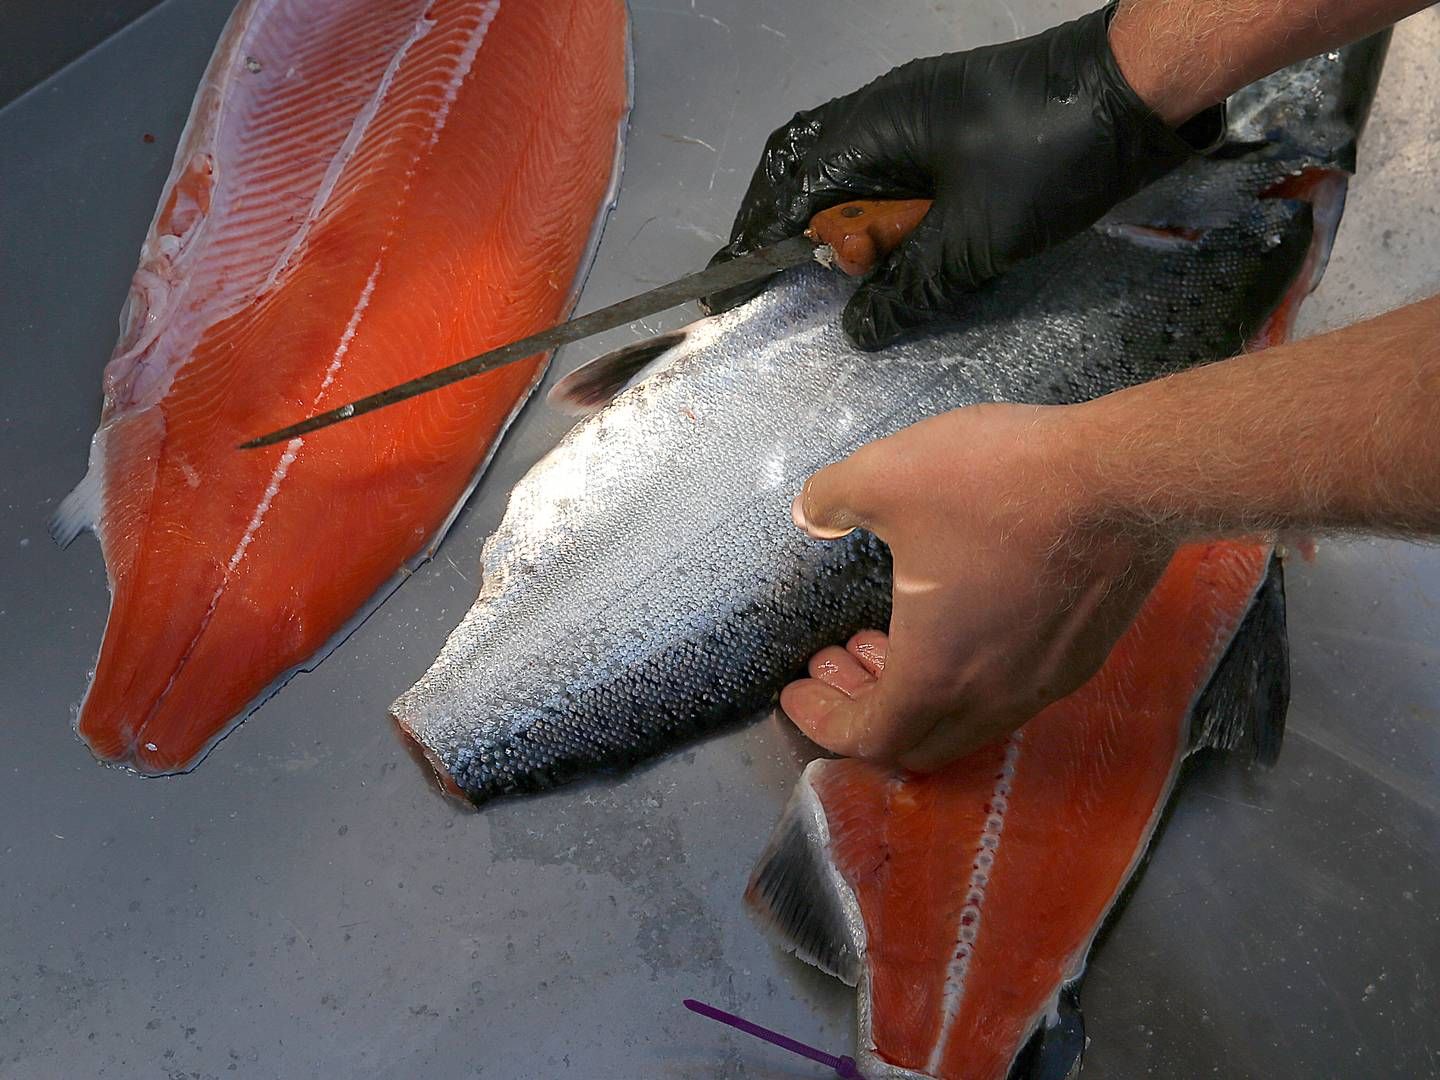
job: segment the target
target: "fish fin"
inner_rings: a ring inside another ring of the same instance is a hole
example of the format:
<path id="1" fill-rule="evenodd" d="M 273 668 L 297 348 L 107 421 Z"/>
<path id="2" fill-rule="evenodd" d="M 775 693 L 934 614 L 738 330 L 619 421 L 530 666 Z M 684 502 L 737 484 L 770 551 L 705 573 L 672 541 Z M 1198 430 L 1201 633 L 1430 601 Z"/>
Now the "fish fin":
<path id="1" fill-rule="evenodd" d="M 790 952 L 853 987 L 862 975 L 861 946 L 857 939 L 858 908 L 830 858 L 829 833 L 823 809 L 809 782 L 812 771 L 824 761 L 812 763 L 800 781 L 754 870 L 744 896 L 756 920 Z M 847 904 L 856 913 L 853 921 L 847 913 Z"/>
<path id="2" fill-rule="evenodd" d="M 91 467 L 77 485 L 61 502 L 47 522 L 47 528 L 52 539 L 63 550 L 84 530 L 94 530 L 99 520 L 103 494 L 103 481 L 101 471 Z"/>
<path id="3" fill-rule="evenodd" d="M 548 399 L 553 405 L 574 412 L 590 412 L 602 407 L 631 384 L 638 382 L 658 366 L 662 357 L 685 340 L 687 334 L 684 330 L 667 333 L 630 344 L 589 361 L 560 379 L 549 392 Z"/>
<path id="4" fill-rule="evenodd" d="M 1006 1080 L 1069 1080 L 1079 1074 L 1087 1042 L 1076 986 L 1067 984 L 1060 988 L 1053 1017 L 1048 1017 L 1035 1031 L 1012 1063 Z"/>
<path id="5" fill-rule="evenodd" d="M 1197 703 L 1192 718 L 1191 747 L 1230 750 L 1247 748 L 1256 762 L 1270 766 L 1278 759 L 1289 701 L 1290 678 L 1283 568 L 1280 558 L 1272 556 L 1265 580 L 1259 588 L 1242 623 Z"/>

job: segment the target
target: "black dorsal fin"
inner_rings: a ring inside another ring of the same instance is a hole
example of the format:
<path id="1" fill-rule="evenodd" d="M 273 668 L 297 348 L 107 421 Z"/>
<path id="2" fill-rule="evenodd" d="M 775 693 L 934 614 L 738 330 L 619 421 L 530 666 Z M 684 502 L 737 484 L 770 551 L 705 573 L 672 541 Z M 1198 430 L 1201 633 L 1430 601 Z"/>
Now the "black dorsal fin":
<path id="1" fill-rule="evenodd" d="M 580 366 L 558 381 L 549 392 L 548 399 L 555 406 L 576 412 L 589 412 L 601 408 L 628 386 L 644 377 L 665 354 L 685 341 L 686 332 L 681 330 L 636 342 L 596 358 Z"/>
<path id="2" fill-rule="evenodd" d="M 1247 749 L 1259 764 L 1273 765 L 1280 751 L 1290 693 L 1289 659 L 1282 560 L 1272 556 L 1265 581 L 1260 587 L 1242 623 L 1197 703 L 1192 716 L 1191 741 L 1194 748 Z"/>

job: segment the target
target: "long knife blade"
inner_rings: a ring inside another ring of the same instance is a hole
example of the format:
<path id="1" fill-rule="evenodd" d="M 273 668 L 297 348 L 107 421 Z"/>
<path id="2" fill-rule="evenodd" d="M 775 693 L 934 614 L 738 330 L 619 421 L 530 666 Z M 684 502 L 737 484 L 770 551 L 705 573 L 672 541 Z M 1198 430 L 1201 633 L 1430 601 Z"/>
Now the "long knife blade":
<path id="1" fill-rule="evenodd" d="M 818 242 L 802 234 L 733 260 L 708 268 L 556 326 L 321 413 L 240 444 L 240 450 L 269 446 L 357 417 L 526 358 L 660 312 L 692 300 L 750 283 L 815 258 Z"/>

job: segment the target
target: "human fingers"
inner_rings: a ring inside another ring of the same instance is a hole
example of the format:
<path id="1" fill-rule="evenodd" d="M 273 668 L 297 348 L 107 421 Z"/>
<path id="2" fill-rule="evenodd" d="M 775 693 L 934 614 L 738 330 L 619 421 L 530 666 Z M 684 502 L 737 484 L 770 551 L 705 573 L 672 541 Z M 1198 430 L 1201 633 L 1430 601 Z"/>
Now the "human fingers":
<path id="1" fill-rule="evenodd" d="M 846 649 L 872 676 L 878 677 L 884 670 L 888 651 L 888 635 L 882 632 L 873 630 L 864 630 L 856 634 L 847 642 Z"/>
<path id="2" fill-rule="evenodd" d="M 958 295 L 973 289 L 984 277 L 977 277 L 965 256 L 969 246 L 956 241 L 954 228 L 945 227 L 946 206 L 943 197 L 937 200 L 909 236 L 874 269 L 849 300 L 842 316 L 842 327 L 855 345 L 866 352 L 880 349 L 952 308 Z"/>
<path id="3" fill-rule="evenodd" d="M 828 205 L 807 183 L 806 157 L 824 132 L 823 108 L 799 112 L 790 121 L 771 132 L 733 221 L 729 241 L 708 261 L 711 267 L 803 232 L 814 213 Z M 765 287 L 765 281 L 744 284 L 703 297 L 699 303 L 706 314 L 716 315 L 751 299 Z"/>
<path id="4" fill-rule="evenodd" d="M 843 647 L 829 646 L 814 655 L 806 668 L 811 678 L 816 679 L 852 698 L 874 686 L 876 676 L 853 654 Z"/>
<path id="5" fill-rule="evenodd" d="M 882 522 L 889 500 L 883 489 L 883 472 L 878 463 L 880 455 L 874 448 L 878 444 L 871 444 L 853 454 L 812 474 L 806 481 L 792 504 L 792 522 L 815 539 L 832 540 L 842 537 L 857 528 L 865 528 L 882 536 Z"/>

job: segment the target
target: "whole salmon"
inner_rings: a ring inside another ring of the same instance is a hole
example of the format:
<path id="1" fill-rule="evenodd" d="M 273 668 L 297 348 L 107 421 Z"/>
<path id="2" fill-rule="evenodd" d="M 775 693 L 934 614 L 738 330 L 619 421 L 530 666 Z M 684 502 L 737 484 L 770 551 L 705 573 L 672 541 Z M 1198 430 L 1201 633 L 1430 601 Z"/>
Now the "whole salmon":
<path id="1" fill-rule="evenodd" d="M 504 430 L 544 370 L 540 356 L 323 435 L 258 452 L 237 453 L 237 442 L 293 419 L 543 328 L 566 315 L 580 285 L 618 181 L 621 140 L 630 100 L 627 11 L 620 0 L 247 0 L 235 9 L 204 76 L 143 250 L 104 382 L 105 400 L 85 479 L 59 510 L 52 529 L 62 543 L 93 527 L 104 554 L 113 599 L 97 666 L 79 713 L 78 730 L 98 756 L 150 774 L 186 769 L 298 666 L 313 662 L 438 544 Z"/>
<path id="2" fill-rule="evenodd" d="M 1290 321 L 1299 296 L 1319 277 L 1384 51 L 1381 39 L 1286 70 L 1235 97 L 1227 146 L 1167 177 L 1084 233 L 960 301 L 953 322 L 874 354 L 858 353 L 844 337 L 838 317 L 854 283 L 818 266 L 789 271 L 749 304 L 650 343 L 630 347 L 571 376 L 566 390 L 578 401 L 605 397 L 651 362 L 640 378 L 576 428 L 516 486 L 502 522 L 483 550 L 481 594 L 427 673 L 392 709 L 449 792 L 480 802 L 501 794 L 537 791 L 591 772 L 623 767 L 762 709 L 817 649 L 888 621 L 891 575 L 887 549 L 863 531 L 830 543 L 814 542 L 792 526 L 788 506 L 806 476 L 870 441 L 945 410 L 985 401 L 1071 403 L 1231 354 Z"/>

